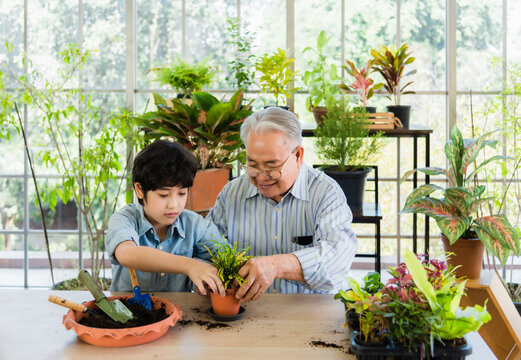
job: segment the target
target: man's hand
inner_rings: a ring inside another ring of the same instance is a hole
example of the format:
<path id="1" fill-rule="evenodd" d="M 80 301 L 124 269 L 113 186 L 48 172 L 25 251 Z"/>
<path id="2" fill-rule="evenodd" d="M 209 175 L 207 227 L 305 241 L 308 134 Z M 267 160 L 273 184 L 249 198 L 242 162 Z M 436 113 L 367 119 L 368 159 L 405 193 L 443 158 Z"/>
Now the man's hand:
<path id="1" fill-rule="evenodd" d="M 194 260 L 193 263 L 189 267 L 187 273 L 188 276 L 195 285 L 196 292 L 202 295 L 206 295 L 207 293 L 206 289 L 209 288 L 213 293 L 218 294 L 225 297 L 225 290 L 222 282 L 217 275 L 217 269 L 213 266 L 207 263 L 198 260 Z"/>
<path id="2" fill-rule="evenodd" d="M 236 294 L 236 298 L 241 299 L 245 302 L 258 299 L 273 282 L 277 275 L 277 266 L 276 261 L 273 256 L 264 256 L 262 257 L 256 257 L 252 258 L 239 270 L 238 275 L 246 279 L 246 280 L 240 287 Z"/>

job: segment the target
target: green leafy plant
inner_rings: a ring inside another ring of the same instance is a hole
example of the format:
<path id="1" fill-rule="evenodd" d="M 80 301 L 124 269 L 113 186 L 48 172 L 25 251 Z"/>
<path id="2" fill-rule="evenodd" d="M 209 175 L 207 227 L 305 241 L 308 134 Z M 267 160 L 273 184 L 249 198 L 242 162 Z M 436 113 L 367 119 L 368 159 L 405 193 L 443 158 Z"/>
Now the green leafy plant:
<path id="1" fill-rule="evenodd" d="M 157 81 L 162 85 L 169 85 L 180 93 L 185 98 L 193 93 L 193 92 L 202 90 L 203 87 L 210 84 L 215 74 L 214 70 L 204 62 L 196 62 L 195 64 L 191 64 L 178 57 L 177 56 L 176 60 L 163 67 L 149 69 L 149 72 L 155 72 L 157 77 L 152 80 Z"/>
<path id="2" fill-rule="evenodd" d="M 384 45 L 380 50 L 372 49 L 370 52 L 373 57 L 372 61 L 374 70 L 381 74 L 385 82 L 383 85 L 389 95 L 387 96 L 395 105 L 399 105 L 398 99 L 398 95 L 413 94 L 413 91 L 405 91 L 406 88 L 414 82 L 411 81 L 404 85 L 399 83 L 406 77 L 416 73 L 416 69 L 410 71 L 404 74 L 404 69 L 416 59 L 410 55 L 413 53 L 409 51 L 408 43 L 405 43 L 396 50 L 393 45 L 389 49 Z"/>
<path id="3" fill-rule="evenodd" d="M 294 58 L 288 58 L 285 50 L 279 48 L 272 54 L 265 53 L 265 54 L 256 60 L 255 68 L 261 75 L 259 81 L 259 86 L 262 91 L 274 94 L 276 106 L 279 106 L 279 98 L 282 103 L 287 103 L 284 97 L 288 98 L 292 96 L 292 93 L 298 90 L 298 88 L 294 88 L 290 89 L 290 84 L 298 73 L 291 70 L 291 63 L 294 62 Z"/>
<path id="4" fill-rule="evenodd" d="M 142 140 L 131 120 L 130 114 L 123 110 L 114 114 L 108 114 L 99 106 L 94 105 L 90 97 L 78 89 L 70 89 L 66 87 L 81 67 L 88 63 L 91 51 L 80 51 L 76 45 L 68 45 L 60 54 L 64 62 L 57 71 L 59 75 L 57 80 L 50 80 L 36 68 L 30 60 L 24 57 L 23 62 L 29 66 L 30 76 L 13 77 L 19 97 L 19 101 L 27 106 L 29 111 L 41 114 L 34 120 L 42 133 L 42 142 L 48 137 L 47 143 L 43 144 L 39 156 L 43 164 L 62 176 L 57 186 L 49 186 L 41 196 L 53 211 L 59 198 L 65 205 L 68 201 L 74 201 L 83 218 L 89 245 L 92 275 L 97 280 L 104 265 L 105 235 L 109 219 L 121 199 L 119 195 L 127 189 L 130 154 L 127 150 L 141 147 Z M 3 112 L 2 119 L 13 118 L 13 112 Z"/>
<path id="5" fill-rule="evenodd" d="M 218 270 L 217 274 L 223 283 L 224 289 L 229 289 L 233 287 L 235 282 L 237 282 L 239 286 L 246 280 L 237 274 L 241 268 L 251 257 L 245 254 L 249 251 L 249 247 L 242 249 L 237 249 L 237 242 L 232 247 L 223 236 L 224 241 L 222 242 L 214 241 L 214 244 L 211 249 L 204 245 L 207 250 L 210 254 L 212 263 Z"/>
<path id="6" fill-rule="evenodd" d="M 254 61 L 255 57 L 251 51 L 251 45 L 255 39 L 254 33 L 246 29 L 246 26 L 241 30 L 239 18 L 232 18 L 227 20 L 228 25 L 227 30 L 229 38 L 226 43 L 233 46 L 234 59 L 228 63 L 228 74 L 226 78 L 237 90 L 242 88 L 246 90 L 253 84 L 255 74 L 254 71 Z"/>
<path id="7" fill-rule="evenodd" d="M 407 248 L 404 255 L 405 263 L 415 285 L 427 300 L 433 316 L 427 317 L 434 336 L 440 340 L 449 340 L 460 338 L 464 335 L 472 331 L 478 331 L 481 326 L 491 320 L 491 316 L 486 310 L 486 306 L 482 306 L 476 305 L 472 307 L 467 307 L 460 311 L 460 299 L 464 296 L 466 280 L 461 281 L 457 281 L 456 277 L 450 272 L 444 272 L 444 281 L 442 285 L 438 287 L 433 286 L 429 280 L 428 272 L 417 257 Z"/>
<path id="8" fill-rule="evenodd" d="M 343 67 L 347 72 L 350 75 L 355 79 L 349 86 L 344 83 L 340 84 L 340 89 L 347 91 L 352 91 L 356 92 L 359 96 L 362 106 L 367 107 L 367 101 L 374 95 L 374 91 L 380 89 L 384 84 L 374 84 L 374 82 L 369 76 L 372 69 L 373 64 L 373 60 L 369 59 L 365 67 L 360 69 L 357 68 L 354 63 L 349 60 L 345 60 L 348 66 L 344 65 Z"/>
<path id="9" fill-rule="evenodd" d="M 338 171 L 356 170 L 362 168 L 372 162 L 384 146 L 382 139 L 383 133 L 379 132 L 373 135 L 369 135 L 369 130 L 366 125 L 367 119 L 367 113 L 353 110 L 348 100 L 345 96 L 341 96 L 338 100 L 330 96 L 327 101 L 327 108 L 328 112 L 323 121 L 315 130 L 316 144 L 316 149 L 319 157 L 335 165 Z"/>
<path id="10" fill-rule="evenodd" d="M 172 106 L 167 105 L 167 101 L 158 94 L 153 94 L 157 110 L 136 116 L 137 123 L 148 130 L 145 135 L 146 140 L 155 140 L 161 138 L 171 138 L 181 144 L 195 155 L 198 160 L 200 169 L 213 168 L 220 168 L 238 159 L 243 160 L 244 153 L 242 147 L 243 143 L 240 137 L 240 127 L 245 118 L 251 114 L 250 103 L 242 106 L 244 89 L 240 89 L 233 95 L 229 101 L 220 101 L 211 94 L 204 92 L 196 92 L 192 94 L 192 105 L 185 104 L 181 99 L 172 99 Z"/>
<path id="11" fill-rule="evenodd" d="M 338 82 L 339 78 L 337 74 L 337 69 L 336 65 L 328 62 L 328 54 L 326 50 L 327 45 L 331 38 L 326 35 L 325 31 L 321 31 L 317 37 L 316 48 L 307 47 L 301 52 L 304 54 L 311 52 L 313 56 L 309 58 L 308 65 L 308 70 L 305 71 L 302 79 L 308 90 L 309 95 L 306 99 L 306 105 L 309 111 L 313 107 L 320 106 L 325 103 L 325 97 L 335 95 L 338 91 Z"/>
<path id="12" fill-rule="evenodd" d="M 482 205 L 493 202 L 494 197 L 482 197 L 486 187 L 482 185 L 474 186 L 474 180 L 477 174 L 486 165 L 494 161 L 508 159 L 508 157 L 501 155 L 495 155 L 478 164 L 477 158 L 481 150 L 487 146 L 495 148 L 497 140 L 486 140 L 494 132 L 489 132 L 474 139 L 464 139 L 456 126 L 451 130 L 450 141 L 446 143 L 444 151 L 449 164 L 449 169 L 433 167 L 415 169 L 405 173 L 400 181 L 404 182 L 414 172 L 419 171 L 427 175 L 443 175 L 448 178 L 449 186 L 445 188 L 434 184 L 424 184 L 415 189 L 407 198 L 401 213 L 420 213 L 434 218 L 439 228 L 452 244 L 460 238 L 469 239 L 475 233 L 484 244 L 488 251 L 498 258 L 503 266 L 510 254 L 520 255 L 520 240 L 519 233 L 510 223 L 506 216 L 502 214 L 494 214 L 478 216 L 478 208 Z M 430 197 L 435 192 L 441 192 L 442 198 Z"/>

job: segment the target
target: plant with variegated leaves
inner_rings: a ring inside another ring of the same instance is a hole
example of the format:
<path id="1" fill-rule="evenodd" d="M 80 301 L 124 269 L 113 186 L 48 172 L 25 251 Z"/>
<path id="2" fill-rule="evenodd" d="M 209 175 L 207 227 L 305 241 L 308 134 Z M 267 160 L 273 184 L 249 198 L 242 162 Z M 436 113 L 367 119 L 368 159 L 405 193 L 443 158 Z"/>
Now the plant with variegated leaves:
<path id="1" fill-rule="evenodd" d="M 339 85 L 339 88 L 345 91 L 355 91 L 359 95 L 361 103 L 365 107 L 367 106 L 367 102 L 373 95 L 375 90 L 380 89 L 383 85 L 382 83 L 374 84 L 374 82 L 369 76 L 370 72 L 371 72 L 374 60 L 370 59 L 365 67 L 360 69 L 357 68 L 354 63 L 349 60 L 345 60 L 349 67 L 345 65 L 343 67 L 349 75 L 351 75 L 354 79 L 353 83 L 349 85 L 343 83 Z"/>
<path id="2" fill-rule="evenodd" d="M 409 171 L 402 176 L 401 183 L 417 170 L 429 176 L 444 175 L 448 178 L 449 186 L 445 188 L 434 184 L 424 184 L 413 190 L 406 200 L 402 213 L 420 213 L 434 218 L 441 231 L 449 240 L 451 245 L 461 238 L 469 239 L 474 232 L 484 244 L 487 250 L 499 259 L 503 266 L 511 253 L 520 255 L 520 239 L 518 231 L 513 227 L 505 215 L 501 214 L 478 215 L 479 206 L 495 201 L 494 197 L 483 197 L 485 186 L 481 185 L 473 186 L 476 175 L 486 165 L 494 161 L 507 159 L 511 158 L 500 155 L 495 155 L 477 164 L 477 157 L 481 150 L 487 146 L 495 148 L 498 140 L 486 140 L 495 131 L 489 132 L 475 139 L 464 139 L 456 126 L 451 130 L 450 141 L 446 143 L 444 150 L 449 164 L 449 169 L 434 167 L 421 168 Z M 441 192 L 444 198 L 436 198 L 429 196 L 435 192 Z"/>

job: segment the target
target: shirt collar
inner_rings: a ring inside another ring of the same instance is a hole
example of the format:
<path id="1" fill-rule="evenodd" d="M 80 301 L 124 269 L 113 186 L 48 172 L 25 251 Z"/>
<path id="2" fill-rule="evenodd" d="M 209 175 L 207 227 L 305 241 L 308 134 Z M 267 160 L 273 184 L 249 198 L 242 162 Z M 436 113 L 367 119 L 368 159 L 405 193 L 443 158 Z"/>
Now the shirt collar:
<path id="1" fill-rule="evenodd" d="M 304 162 L 300 169 L 295 182 L 288 193 L 292 194 L 295 198 L 306 201 L 309 201 L 308 185 L 308 167 Z M 255 196 L 259 194 L 258 188 L 254 186 L 248 178 L 247 179 L 249 185 L 246 192 L 246 198 L 250 198 Z M 248 177 L 245 173 L 243 176 Z"/>
<path id="2" fill-rule="evenodd" d="M 165 240 L 167 240 L 173 236 L 175 230 L 177 230 L 178 235 L 183 238 L 185 238 L 184 220 L 183 211 L 181 213 L 172 225 L 170 225 L 165 236 Z M 141 236 L 151 229 L 153 229 L 153 226 L 145 216 L 143 206 L 139 203 L 138 210 L 140 214 L 141 221 L 140 221 L 138 230 L 139 236 Z"/>

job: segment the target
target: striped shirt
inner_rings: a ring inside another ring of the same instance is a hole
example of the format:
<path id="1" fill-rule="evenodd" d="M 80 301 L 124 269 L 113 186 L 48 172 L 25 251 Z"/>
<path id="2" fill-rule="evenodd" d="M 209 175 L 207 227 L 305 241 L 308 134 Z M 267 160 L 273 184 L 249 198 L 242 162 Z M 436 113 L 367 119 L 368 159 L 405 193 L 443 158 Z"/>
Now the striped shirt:
<path id="1" fill-rule="evenodd" d="M 215 204 L 206 218 L 216 224 L 222 234 L 232 243 L 237 242 L 240 248 L 250 247 L 250 255 L 261 256 L 292 253 L 297 256 L 302 267 L 305 283 L 281 279 L 276 279 L 267 292 L 296 293 L 333 292 L 346 288 L 346 278 L 357 248 L 357 239 L 351 228 L 352 215 L 343 192 L 336 181 L 321 172 L 303 164 L 295 182 L 290 190 L 278 204 L 271 199 L 261 195 L 245 173 L 226 185 L 219 195 Z"/>

